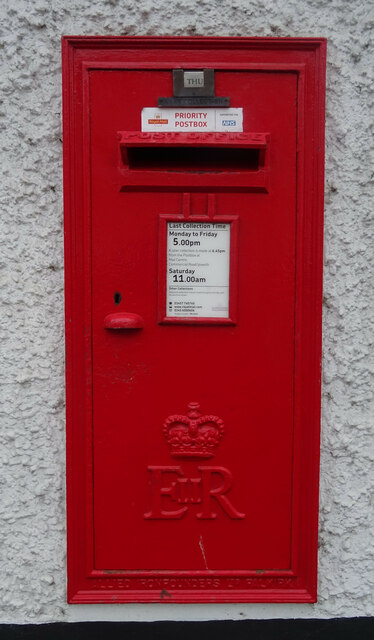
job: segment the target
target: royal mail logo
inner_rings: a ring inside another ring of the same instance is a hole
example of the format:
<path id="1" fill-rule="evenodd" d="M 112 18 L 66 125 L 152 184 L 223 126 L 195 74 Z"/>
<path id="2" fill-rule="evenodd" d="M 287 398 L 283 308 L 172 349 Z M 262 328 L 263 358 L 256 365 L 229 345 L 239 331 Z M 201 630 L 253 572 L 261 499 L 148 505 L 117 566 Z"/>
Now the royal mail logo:
<path id="1" fill-rule="evenodd" d="M 155 118 L 151 119 L 148 119 L 148 124 L 164 125 L 168 124 L 169 120 L 168 119 L 164 119 L 159 116 L 156 115 Z"/>
<path id="2" fill-rule="evenodd" d="M 181 465 L 150 465 L 146 468 L 150 474 L 150 509 L 144 515 L 144 519 L 180 519 L 188 512 L 189 508 L 197 508 L 195 515 L 199 519 L 216 519 L 217 511 L 233 519 L 244 519 L 245 515 L 236 509 L 227 494 L 231 491 L 233 480 L 231 472 L 225 467 L 198 464 L 192 473 L 190 464 L 188 474 Z M 224 424 L 222 419 L 215 415 L 201 413 L 199 403 L 189 402 L 186 415 L 180 414 L 172 414 L 163 422 L 163 434 L 170 449 L 170 456 L 191 461 L 212 458 L 215 454 L 224 433 Z"/>

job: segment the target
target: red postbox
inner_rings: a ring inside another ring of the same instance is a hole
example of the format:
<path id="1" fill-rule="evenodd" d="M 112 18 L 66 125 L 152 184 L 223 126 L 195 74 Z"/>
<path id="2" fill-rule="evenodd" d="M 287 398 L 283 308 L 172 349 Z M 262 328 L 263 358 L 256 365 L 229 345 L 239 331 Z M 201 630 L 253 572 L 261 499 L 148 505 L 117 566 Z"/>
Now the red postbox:
<path id="1" fill-rule="evenodd" d="M 68 475 L 68 562 L 70 602 L 314 602 L 316 597 L 319 438 L 325 40 L 317 39 L 67 37 L 63 39 L 64 85 Z"/>

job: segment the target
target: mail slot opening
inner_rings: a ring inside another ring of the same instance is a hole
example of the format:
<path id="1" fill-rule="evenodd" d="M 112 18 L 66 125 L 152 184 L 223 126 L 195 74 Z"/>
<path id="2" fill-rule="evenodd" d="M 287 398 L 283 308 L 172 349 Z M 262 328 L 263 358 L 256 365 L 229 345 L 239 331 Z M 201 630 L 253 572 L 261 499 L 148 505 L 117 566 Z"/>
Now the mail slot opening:
<path id="1" fill-rule="evenodd" d="M 194 146 L 176 146 L 168 147 L 164 146 L 140 147 L 127 147 L 127 163 L 130 170 L 135 170 L 189 172 L 229 172 L 258 171 L 261 163 L 262 150 L 254 148 L 241 148 Z"/>

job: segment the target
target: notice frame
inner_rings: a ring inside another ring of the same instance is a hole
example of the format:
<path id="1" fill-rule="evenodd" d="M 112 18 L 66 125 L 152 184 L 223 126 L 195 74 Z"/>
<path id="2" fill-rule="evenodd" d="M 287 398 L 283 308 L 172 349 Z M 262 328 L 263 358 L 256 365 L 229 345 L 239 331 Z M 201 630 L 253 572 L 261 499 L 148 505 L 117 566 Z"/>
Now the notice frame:
<path id="1" fill-rule="evenodd" d="M 186 217 L 182 214 L 173 215 L 165 214 L 160 214 L 159 219 L 158 300 L 158 323 L 163 324 L 220 324 L 233 325 L 237 323 L 237 293 L 238 249 L 238 238 L 239 216 L 231 215 L 222 215 L 211 217 L 200 215 L 194 215 Z M 168 260 L 167 256 L 168 246 L 168 223 L 179 223 L 188 225 L 192 223 L 212 224 L 230 224 L 229 277 L 228 314 L 222 317 L 189 315 L 168 315 L 167 308 L 168 289 L 167 284 L 168 270 Z"/>

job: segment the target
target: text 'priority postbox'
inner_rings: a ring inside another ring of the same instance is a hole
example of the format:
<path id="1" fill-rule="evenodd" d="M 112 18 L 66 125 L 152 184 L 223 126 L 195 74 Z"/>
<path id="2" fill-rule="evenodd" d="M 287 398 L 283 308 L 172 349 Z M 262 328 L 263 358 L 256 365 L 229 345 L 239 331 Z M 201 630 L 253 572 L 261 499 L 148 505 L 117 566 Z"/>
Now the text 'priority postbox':
<path id="1" fill-rule="evenodd" d="M 147 38 L 67 37 L 63 39 L 64 95 L 68 474 L 68 562 L 70 602 L 313 602 L 316 598 L 320 377 L 324 81 L 325 43 L 323 39 Z"/>

